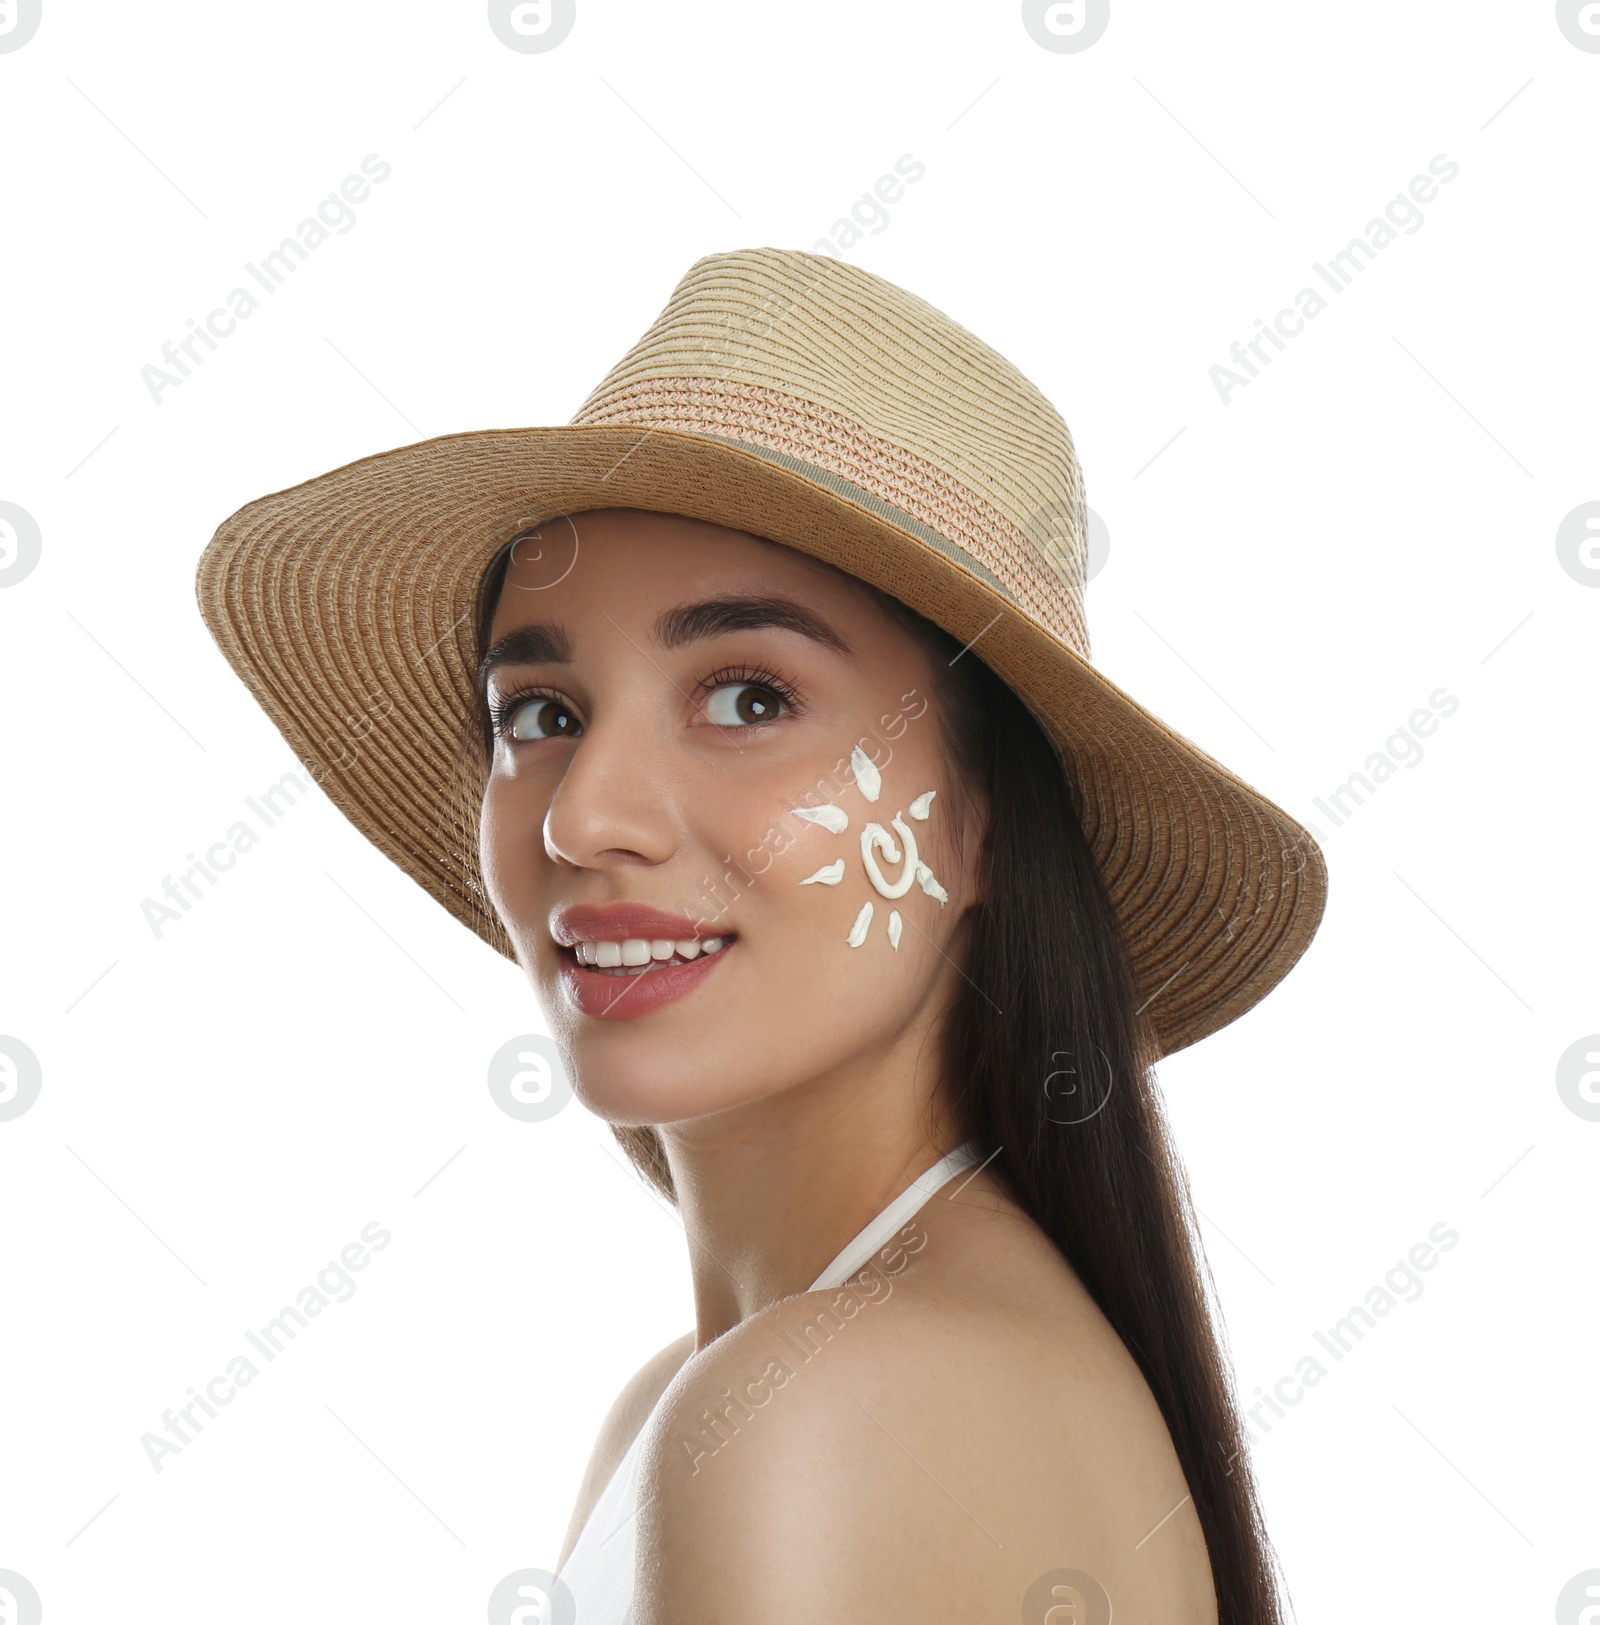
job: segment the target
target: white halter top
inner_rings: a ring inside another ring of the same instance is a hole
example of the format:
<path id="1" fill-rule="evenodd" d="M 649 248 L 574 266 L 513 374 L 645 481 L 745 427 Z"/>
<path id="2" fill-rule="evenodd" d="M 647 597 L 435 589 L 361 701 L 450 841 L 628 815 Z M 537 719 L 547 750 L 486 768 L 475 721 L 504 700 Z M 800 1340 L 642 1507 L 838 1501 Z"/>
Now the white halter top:
<path id="1" fill-rule="evenodd" d="M 635 1558 L 637 1497 L 641 1445 L 661 1404 L 658 1400 L 591 1512 L 559 1577 L 576 1601 L 576 1618 L 584 1625 L 631 1625 Z M 840 1286 L 873 1258 L 946 1182 L 978 1160 L 975 1143 L 969 1141 L 938 1161 L 887 1206 L 844 1247 L 808 1290 L 812 1291 Z"/>

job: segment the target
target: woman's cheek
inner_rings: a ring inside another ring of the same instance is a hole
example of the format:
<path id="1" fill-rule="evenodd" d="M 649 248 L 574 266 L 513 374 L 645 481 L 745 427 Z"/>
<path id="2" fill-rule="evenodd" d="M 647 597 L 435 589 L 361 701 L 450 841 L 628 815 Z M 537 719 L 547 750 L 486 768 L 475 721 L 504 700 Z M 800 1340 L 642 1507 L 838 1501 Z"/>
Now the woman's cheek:
<path id="1" fill-rule="evenodd" d="M 860 856 L 860 830 L 854 827 L 837 834 L 812 825 L 805 834 L 789 839 L 784 855 L 773 862 L 766 881 L 785 912 L 800 924 L 825 957 L 820 968 L 827 969 L 829 960 L 860 962 L 874 948 L 891 951 L 888 917 L 895 905 L 885 902 L 872 887 Z"/>
<path id="2" fill-rule="evenodd" d="M 770 826 L 755 844 L 747 848 L 744 856 L 745 866 L 752 876 L 760 876 L 766 874 L 777 860 L 782 857 L 792 843 L 779 826 Z"/>
<path id="3" fill-rule="evenodd" d="M 863 969 L 883 955 L 900 964 L 945 940 L 952 903 L 947 880 L 960 892 L 952 840 L 944 829 L 940 794 L 922 790 L 891 803 L 888 783 L 882 784 L 878 802 L 865 808 L 850 806 L 843 830 L 807 819 L 798 833 L 783 831 L 781 856 L 774 841 L 764 843 L 763 852 L 774 854 L 763 884 L 801 910 L 830 946 L 835 943 L 841 960 L 853 959 Z"/>
<path id="4" fill-rule="evenodd" d="M 815 838 L 803 836 L 790 840 L 783 856 L 775 858 L 766 880 L 787 915 L 824 954 L 836 953 L 841 960 L 850 952 L 845 942 L 853 916 L 861 901 L 852 894 L 861 890 L 860 876 L 850 877 L 847 862 L 840 864 L 839 840 L 817 830 Z"/>
<path id="5" fill-rule="evenodd" d="M 481 808 L 479 828 L 479 866 L 484 888 L 492 906 L 505 924 L 505 898 L 501 859 L 504 819 L 498 798 L 492 789 L 486 792 Z"/>
<path id="6" fill-rule="evenodd" d="M 514 940 L 543 922 L 545 901 L 539 892 L 547 860 L 543 845 L 544 797 L 530 794 L 531 786 L 492 780 L 485 794 L 480 815 L 479 858 L 484 890 L 501 923 Z"/>

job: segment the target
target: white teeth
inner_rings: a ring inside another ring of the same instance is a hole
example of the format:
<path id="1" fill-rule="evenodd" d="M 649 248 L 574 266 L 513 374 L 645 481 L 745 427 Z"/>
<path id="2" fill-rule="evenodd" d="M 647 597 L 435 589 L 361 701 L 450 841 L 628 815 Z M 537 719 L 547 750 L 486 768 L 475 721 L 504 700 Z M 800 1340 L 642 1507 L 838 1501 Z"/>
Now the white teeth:
<path id="1" fill-rule="evenodd" d="M 703 953 L 710 954 L 724 950 L 733 939 L 730 935 L 704 938 L 679 940 L 630 938 L 619 941 L 580 941 L 573 946 L 574 957 L 579 965 L 611 970 L 625 969 L 634 970 L 645 968 L 655 962 L 692 961 Z"/>
<path id="2" fill-rule="evenodd" d="M 877 802 L 881 789 L 881 775 L 877 767 L 857 744 L 852 749 L 850 763 L 852 774 L 858 787 L 869 802 Z"/>
<path id="3" fill-rule="evenodd" d="M 848 826 L 848 815 L 843 809 L 831 804 L 812 807 L 803 807 L 792 809 L 793 815 L 801 819 L 815 823 L 835 834 L 843 832 Z"/>

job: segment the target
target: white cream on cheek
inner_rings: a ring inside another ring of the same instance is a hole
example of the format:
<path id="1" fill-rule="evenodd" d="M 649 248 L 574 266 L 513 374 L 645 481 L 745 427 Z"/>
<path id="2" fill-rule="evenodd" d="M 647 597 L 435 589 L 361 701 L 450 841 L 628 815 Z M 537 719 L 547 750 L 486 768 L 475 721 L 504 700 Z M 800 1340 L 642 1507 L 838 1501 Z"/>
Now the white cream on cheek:
<path id="1" fill-rule="evenodd" d="M 885 878 L 876 860 L 875 849 L 880 850 L 891 863 L 901 861 L 901 852 L 894 839 L 883 826 L 875 822 L 868 824 L 862 832 L 860 842 L 863 863 L 869 881 L 884 898 L 894 900 L 905 895 L 916 880 L 919 863 L 915 837 L 897 812 L 890 823 L 905 844 L 904 868 L 898 880 L 891 882 Z"/>
<path id="2" fill-rule="evenodd" d="M 831 804 L 814 807 L 802 807 L 792 809 L 793 815 L 803 820 L 813 822 L 833 833 L 842 833 L 848 826 L 848 816 L 843 809 Z"/>
<path id="3" fill-rule="evenodd" d="M 948 902 L 948 894 L 936 879 L 926 864 L 919 861 L 916 870 L 916 877 L 923 891 L 938 900 L 942 905 Z"/>
<path id="4" fill-rule="evenodd" d="M 877 767 L 857 744 L 852 749 L 850 762 L 852 774 L 858 787 L 869 802 L 877 802 L 881 791 L 881 773 Z"/>
<path id="5" fill-rule="evenodd" d="M 799 883 L 803 885 L 818 884 L 836 886 L 842 882 L 846 862 L 841 858 L 830 864 L 824 866 Z"/>
<path id="6" fill-rule="evenodd" d="M 860 835 L 860 850 L 867 879 L 880 896 L 892 902 L 901 898 L 916 884 L 943 907 L 949 901 L 948 894 L 919 855 L 915 835 L 897 811 L 887 828 L 877 822 L 869 822 Z M 882 792 L 882 774 L 858 744 L 851 749 L 850 770 L 857 787 L 869 802 L 877 802 Z M 839 834 L 849 827 L 849 816 L 841 807 L 830 805 L 792 809 L 793 815 Z M 861 907 L 845 940 L 851 948 L 863 946 L 875 909 L 869 900 Z M 841 885 L 846 862 L 840 858 L 801 880 L 799 884 Z M 937 792 L 929 790 L 912 799 L 909 810 L 912 820 L 926 821 Z M 897 950 L 904 925 L 898 910 L 890 910 L 886 924 L 891 947 Z M 885 876 L 877 859 L 880 852 L 890 864 L 903 863 L 899 877 L 892 881 Z"/>

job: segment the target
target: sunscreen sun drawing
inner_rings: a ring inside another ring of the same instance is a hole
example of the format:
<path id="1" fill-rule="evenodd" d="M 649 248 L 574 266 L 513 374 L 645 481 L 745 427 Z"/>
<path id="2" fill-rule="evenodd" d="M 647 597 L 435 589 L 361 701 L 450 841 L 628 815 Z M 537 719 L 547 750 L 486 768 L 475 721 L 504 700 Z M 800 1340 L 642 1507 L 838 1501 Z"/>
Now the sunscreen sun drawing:
<path id="1" fill-rule="evenodd" d="M 919 855 L 915 833 L 898 810 L 885 827 L 881 822 L 867 821 L 859 836 L 859 848 L 866 879 L 884 900 L 894 902 L 908 894 L 914 883 L 943 906 L 949 896 Z M 857 788 L 869 803 L 877 803 L 882 792 L 882 774 L 858 744 L 851 749 L 850 770 Z M 830 805 L 792 809 L 794 815 L 836 834 L 844 834 L 849 826 L 849 815 L 842 807 Z M 852 949 L 865 943 L 876 907 L 870 898 L 860 908 L 845 940 Z M 839 857 L 798 883 L 837 886 L 844 881 L 847 860 Z M 912 821 L 926 821 L 937 792 L 929 790 L 912 799 L 908 811 Z M 892 948 L 898 950 L 903 924 L 899 910 L 889 909 L 885 928 Z M 887 878 L 879 861 L 880 855 L 890 865 L 901 865 L 898 876 Z"/>

